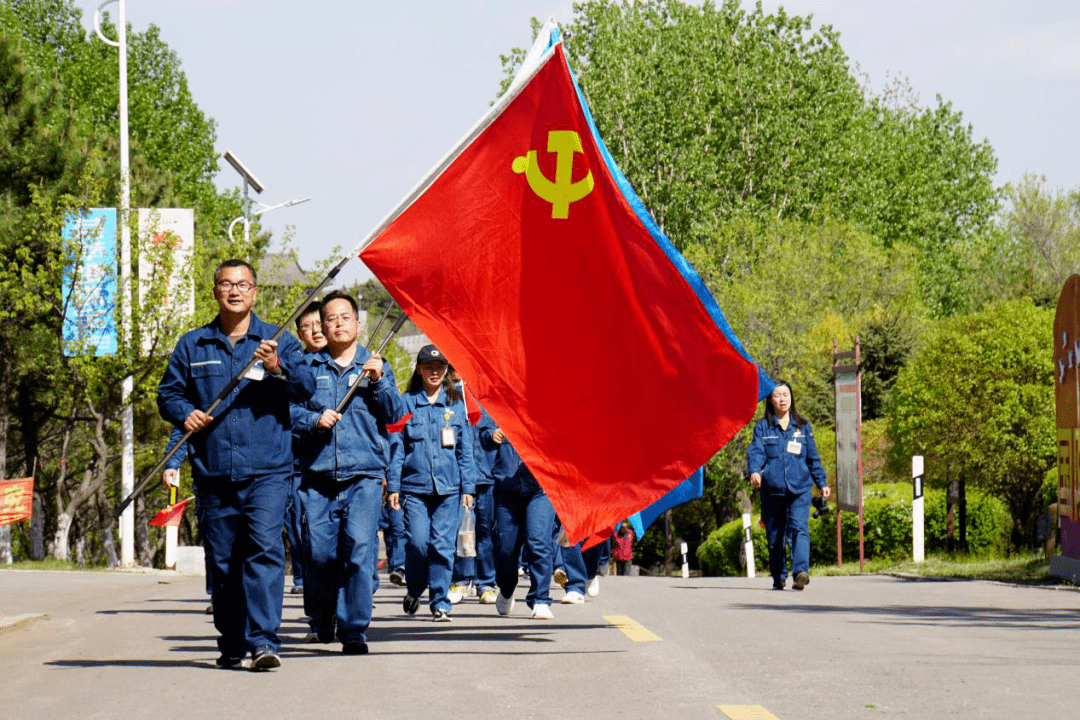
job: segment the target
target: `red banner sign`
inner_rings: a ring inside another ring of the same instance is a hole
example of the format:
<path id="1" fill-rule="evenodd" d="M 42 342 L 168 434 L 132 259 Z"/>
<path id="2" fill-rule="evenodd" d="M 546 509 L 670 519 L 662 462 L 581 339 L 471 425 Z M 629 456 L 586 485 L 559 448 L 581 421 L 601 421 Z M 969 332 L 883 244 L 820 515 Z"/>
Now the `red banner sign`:
<path id="1" fill-rule="evenodd" d="M 30 519 L 32 514 L 33 494 L 33 477 L 0 481 L 0 526 L 6 525 Z"/>

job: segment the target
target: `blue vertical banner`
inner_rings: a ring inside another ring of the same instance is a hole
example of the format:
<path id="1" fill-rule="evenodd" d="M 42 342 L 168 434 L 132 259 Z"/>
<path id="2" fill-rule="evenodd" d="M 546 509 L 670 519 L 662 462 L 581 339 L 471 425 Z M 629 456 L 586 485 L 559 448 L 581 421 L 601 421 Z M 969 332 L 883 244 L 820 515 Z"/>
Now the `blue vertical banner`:
<path id="1" fill-rule="evenodd" d="M 64 270 L 62 295 L 64 311 L 63 336 L 65 353 L 69 355 L 81 354 L 92 348 L 95 356 L 115 355 L 117 351 L 117 331 L 115 320 L 117 297 L 117 212 L 115 208 L 94 208 L 70 216 L 64 226 L 64 237 L 68 247 Z"/>

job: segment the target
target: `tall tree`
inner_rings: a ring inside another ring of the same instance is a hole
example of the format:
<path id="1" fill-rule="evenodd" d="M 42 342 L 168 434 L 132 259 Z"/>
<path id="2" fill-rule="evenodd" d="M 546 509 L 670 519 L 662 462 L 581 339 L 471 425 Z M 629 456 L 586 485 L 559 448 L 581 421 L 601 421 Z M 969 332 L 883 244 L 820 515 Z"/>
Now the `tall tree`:
<path id="1" fill-rule="evenodd" d="M 896 381 L 889 424 L 895 465 L 907 467 L 913 454 L 926 456 L 927 482 L 940 485 L 949 480 L 962 480 L 995 493 L 1008 504 L 1014 521 L 1012 540 L 1016 547 L 1029 547 L 1034 541 L 1035 522 L 1039 511 L 1039 493 L 1043 478 L 1055 460 L 1052 360 L 1048 343 L 1053 327 L 1053 309 L 1038 307 L 1026 299 L 990 305 L 978 313 L 943 320 L 901 371 Z"/>
<path id="2" fill-rule="evenodd" d="M 956 249 L 988 226 L 998 205 L 991 178 L 996 162 L 989 144 L 976 142 L 960 114 L 939 98 L 935 107 L 923 109 L 897 105 L 863 91 L 832 27 L 779 11 L 768 15 L 759 4 L 748 12 L 738 0 L 695 5 L 679 0 L 597 0 L 575 6 L 575 18 L 565 26 L 565 43 L 578 78 L 611 153 L 663 229 L 680 249 L 700 241 L 722 224 L 740 216 L 811 221 L 830 216 L 856 223 L 886 247 L 905 242 L 919 249 L 922 296 L 935 314 L 947 315 L 965 307 L 967 287 Z M 508 73 L 512 73 L 523 54 L 519 49 L 503 58 Z"/>

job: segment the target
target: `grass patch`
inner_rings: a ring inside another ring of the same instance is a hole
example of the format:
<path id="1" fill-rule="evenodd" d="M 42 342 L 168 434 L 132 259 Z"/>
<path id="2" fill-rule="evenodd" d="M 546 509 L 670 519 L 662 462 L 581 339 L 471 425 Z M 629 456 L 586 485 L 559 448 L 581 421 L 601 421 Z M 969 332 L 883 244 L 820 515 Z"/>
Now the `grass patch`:
<path id="1" fill-rule="evenodd" d="M 68 571 L 105 571 L 110 569 L 104 565 L 81 565 L 73 561 L 64 561 L 51 558 L 39 561 L 17 561 L 10 565 L 0 564 L 0 569 L 35 570 Z"/>
<path id="2" fill-rule="evenodd" d="M 918 564 L 912 561 L 868 560 L 865 564 L 865 573 L 894 573 L 927 577 L 995 581 L 1027 585 L 1073 585 L 1069 581 L 1049 574 L 1049 561 L 1041 554 L 1020 554 L 1006 558 L 935 555 Z M 854 561 L 847 561 L 839 568 L 834 565 L 820 565 L 813 568 L 813 575 L 849 575 L 860 574 L 857 557 Z"/>

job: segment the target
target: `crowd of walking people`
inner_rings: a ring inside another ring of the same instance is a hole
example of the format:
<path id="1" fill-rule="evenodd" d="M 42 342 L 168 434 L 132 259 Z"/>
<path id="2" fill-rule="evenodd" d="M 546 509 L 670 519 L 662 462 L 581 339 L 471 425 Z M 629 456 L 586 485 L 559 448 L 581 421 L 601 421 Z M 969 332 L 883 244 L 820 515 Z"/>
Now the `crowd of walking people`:
<path id="1" fill-rule="evenodd" d="M 260 320 L 252 310 L 258 291 L 255 269 L 240 259 L 221 263 L 214 273 L 214 295 L 220 311 L 213 321 L 181 336 L 159 385 L 158 402 L 161 415 L 174 426 L 173 443 L 190 431 L 186 446 L 167 466 L 165 482 L 175 483 L 182 454 L 190 461 L 219 650 L 218 667 L 263 669 L 278 668 L 285 568 L 285 533 L 291 546 L 293 591 L 301 593 L 310 629 L 306 642 L 340 643 L 344 655 L 367 654 L 374 593 L 379 584 L 378 531 L 382 529 L 391 584 L 405 587 L 402 612 L 415 616 L 424 593 L 433 622 L 451 622 L 454 606 L 471 595 L 503 616 L 514 612 L 516 587 L 526 575 L 530 586 L 524 600 L 533 619 L 552 619 L 550 587 L 553 577 L 566 589 L 559 602 L 578 605 L 599 592 L 598 570 L 606 543 L 587 550 L 558 543 L 559 521 L 549 499 L 501 429 L 469 395 L 445 356 L 433 344 L 420 349 L 413 371 L 400 392 L 391 365 L 359 343 L 360 315 L 355 297 L 334 290 L 296 319 L 297 339 L 285 332 L 274 342 L 275 327 Z M 203 412 L 221 394 L 225 396 L 213 417 Z M 230 383 L 254 357 L 258 360 L 237 383 Z"/>

